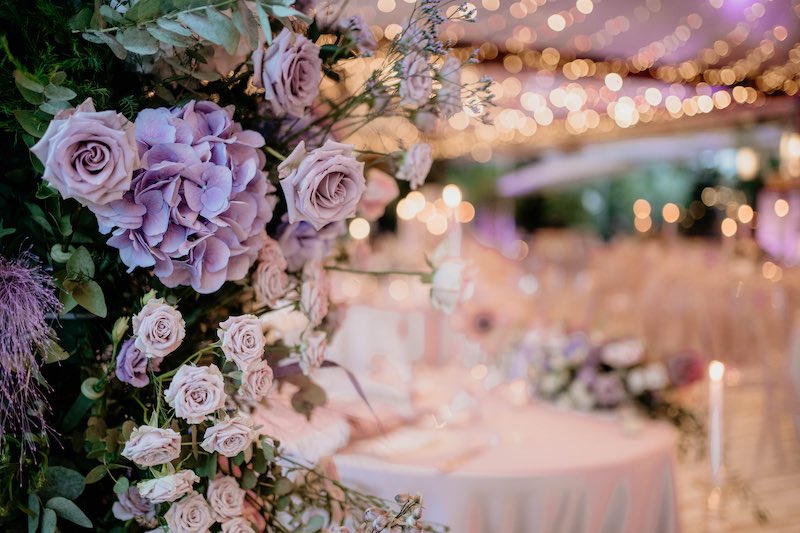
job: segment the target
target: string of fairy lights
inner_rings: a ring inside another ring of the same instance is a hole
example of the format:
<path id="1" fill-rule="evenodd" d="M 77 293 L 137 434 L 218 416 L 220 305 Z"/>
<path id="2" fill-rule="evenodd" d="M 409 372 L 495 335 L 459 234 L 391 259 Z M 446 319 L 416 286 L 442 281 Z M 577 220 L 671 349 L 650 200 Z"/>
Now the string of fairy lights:
<path id="1" fill-rule="evenodd" d="M 800 16 L 800 0 L 791 0 L 793 17 L 773 26 L 768 23 L 770 10 L 787 6 L 778 0 L 762 0 L 727 6 L 733 0 L 703 0 L 692 4 L 693 10 L 680 18 L 672 31 L 641 46 L 627 57 L 596 59 L 619 36 L 664 12 L 663 0 L 644 0 L 623 13 L 610 16 L 593 32 L 580 32 L 583 24 L 598 14 L 601 0 L 574 0 L 550 15 L 535 16 L 538 11 L 557 0 L 521 0 L 511 3 L 499 0 L 473 0 L 486 31 L 503 37 L 486 40 L 477 46 L 482 64 L 465 67 L 464 81 L 476 81 L 485 74 L 492 75 L 497 106 L 489 111 L 493 124 L 476 123 L 466 109 L 441 124 L 433 143 L 439 157 L 451 158 L 468 155 L 478 162 L 488 161 L 497 148 L 518 145 L 549 145 L 582 135 L 603 134 L 648 123 L 657 123 L 719 111 L 738 106 L 764 106 L 769 95 L 796 95 L 800 89 L 800 42 L 788 47 L 787 41 Z M 724 6 L 742 14 L 725 36 L 697 52 L 694 57 L 670 65 L 663 61 L 686 45 Z M 455 24 L 444 27 L 441 35 L 460 46 L 465 57 L 474 47 L 467 40 L 471 26 Z M 415 128 L 399 119 L 386 118 L 386 128 L 408 143 L 417 139 Z M 372 63 L 382 59 L 379 53 L 374 58 L 361 60 L 353 65 L 354 84 L 369 73 Z M 390 13 L 415 0 L 380 0 L 374 5 L 379 12 Z M 550 46 L 537 47 L 538 42 L 549 42 L 554 35 L 573 31 L 563 51 Z M 376 35 L 389 40 L 402 30 L 399 24 L 373 25 Z M 370 136 L 358 140 L 369 144 Z"/>

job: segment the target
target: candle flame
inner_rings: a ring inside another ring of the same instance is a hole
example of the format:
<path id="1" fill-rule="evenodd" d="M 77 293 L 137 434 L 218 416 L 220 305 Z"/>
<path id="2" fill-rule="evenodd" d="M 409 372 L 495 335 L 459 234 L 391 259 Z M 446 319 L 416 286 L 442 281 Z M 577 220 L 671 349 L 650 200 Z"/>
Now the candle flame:
<path id="1" fill-rule="evenodd" d="M 725 372 L 725 366 L 722 362 L 718 361 L 712 361 L 709 365 L 708 371 L 709 373 L 709 378 L 713 381 L 718 382 L 722 380 Z"/>

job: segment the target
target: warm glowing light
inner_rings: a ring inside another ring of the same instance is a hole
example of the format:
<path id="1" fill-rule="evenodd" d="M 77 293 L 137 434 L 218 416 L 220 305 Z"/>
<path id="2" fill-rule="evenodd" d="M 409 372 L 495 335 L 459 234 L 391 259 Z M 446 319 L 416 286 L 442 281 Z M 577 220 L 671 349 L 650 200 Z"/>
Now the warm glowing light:
<path id="1" fill-rule="evenodd" d="M 396 7 L 395 0 L 378 0 L 377 5 L 379 10 L 385 13 L 389 13 L 393 11 Z"/>
<path id="2" fill-rule="evenodd" d="M 760 164 L 760 159 L 758 154 L 752 147 L 741 147 L 737 152 L 735 162 L 737 171 L 742 181 L 749 181 L 755 178 L 758 172 Z"/>
<path id="3" fill-rule="evenodd" d="M 619 91 L 623 85 L 623 81 L 622 77 L 618 74 L 613 72 L 606 75 L 604 81 L 605 85 L 609 89 L 613 91 Z"/>
<path id="4" fill-rule="evenodd" d="M 762 275 L 767 279 L 772 279 L 776 275 L 778 268 L 776 264 L 770 261 L 765 261 L 762 265 Z"/>
<path id="5" fill-rule="evenodd" d="M 774 204 L 774 211 L 777 216 L 782 218 L 788 215 L 790 208 L 789 204 L 786 200 L 781 198 L 776 200 Z"/>
<path id="6" fill-rule="evenodd" d="M 427 219 L 426 224 L 426 228 L 428 232 L 434 235 L 440 235 L 444 234 L 447 230 L 448 226 L 447 218 L 443 215 L 441 213 L 435 212 Z"/>
<path id="7" fill-rule="evenodd" d="M 473 367 L 470 371 L 470 374 L 474 380 L 482 380 L 486 378 L 488 374 L 488 367 L 483 364 L 478 364 Z"/>
<path id="8" fill-rule="evenodd" d="M 406 198 L 399 201 L 396 207 L 396 212 L 398 217 L 403 220 L 410 220 L 414 218 L 418 212 Z"/>
<path id="9" fill-rule="evenodd" d="M 414 214 L 418 213 L 425 207 L 426 201 L 424 196 L 421 192 L 417 191 L 411 191 L 405 198 L 405 200 L 408 204 L 414 211 Z"/>
<path id="10" fill-rule="evenodd" d="M 642 233 L 648 232 L 652 226 L 652 221 L 650 217 L 640 218 L 636 217 L 634 221 L 634 226 L 636 230 Z"/>
<path id="11" fill-rule="evenodd" d="M 737 223 L 734 219 L 726 217 L 721 223 L 721 226 L 720 226 L 722 234 L 726 237 L 733 237 L 737 232 Z"/>
<path id="12" fill-rule="evenodd" d="M 593 10 L 594 6 L 592 0 L 577 0 L 576 7 L 579 12 L 583 14 L 590 14 Z"/>
<path id="13" fill-rule="evenodd" d="M 566 25 L 566 20 L 562 15 L 558 14 L 554 14 L 549 17 L 547 21 L 548 26 L 554 31 L 559 32 L 565 29 Z"/>
<path id="14" fill-rule="evenodd" d="M 680 208 L 674 203 L 668 203 L 663 206 L 662 211 L 662 217 L 665 222 L 669 223 L 673 223 L 677 222 L 680 216 Z"/>
<path id="15" fill-rule="evenodd" d="M 752 207 L 746 204 L 744 204 L 738 207 L 737 213 L 737 217 L 739 221 L 745 224 L 749 223 L 753 220 L 754 216 L 754 211 Z"/>
<path id="16" fill-rule="evenodd" d="M 391 282 L 389 286 L 389 293 L 390 297 L 396 301 L 400 301 L 404 300 L 408 297 L 410 292 L 408 283 L 404 280 L 400 279 L 396 279 Z"/>
<path id="17" fill-rule="evenodd" d="M 462 201 L 456 209 L 455 212 L 455 217 L 458 222 L 463 223 L 467 223 L 471 222 L 474 218 L 475 214 L 475 208 L 470 202 Z"/>
<path id="18" fill-rule="evenodd" d="M 710 363 L 708 370 L 709 377 L 712 381 L 719 382 L 723 379 L 725 371 L 725 366 L 722 362 L 714 360 Z"/>
<path id="19" fill-rule="evenodd" d="M 714 188 L 710 187 L 705 187 L 701 193 L 701 199 L 704 204 L 709 207 L 713 206 L 717 203 L 718 199 L 718 193 Z"/>
<path id="20" fill-rule="evenodd" d="M 458 206 L 462 200 L 462 194 L 458 186 L 454 184 L 447 184 L 443 189 L 442 194 L 442 198 L 445 204 L 448 207 L 452 209 Z"/>
<path id="21" fill-rule="evenodd" d="M 349 225 L 349 232 L 352 238 L 358 240 L 362 240 L 368 237 L 370 233 L 370 224 L 366 219 L 358 217 L 352 220 Z"/>
<path id="22" fill-rule="evenodd" d="M 644 219 L 650 216 L 652 210 L 650 204 L 647 200 L 639 198 L 635 201 L 633 205 L 633 211 L 636 218 Z"/>
<path id="23" fill-rule="evenodd" d="M 656 106 L 660 104 L 662 100 L 662 95 L 661 91 L 656 88 L 650 87 L 645 92 L 645 101 L 652 106 Z"/>

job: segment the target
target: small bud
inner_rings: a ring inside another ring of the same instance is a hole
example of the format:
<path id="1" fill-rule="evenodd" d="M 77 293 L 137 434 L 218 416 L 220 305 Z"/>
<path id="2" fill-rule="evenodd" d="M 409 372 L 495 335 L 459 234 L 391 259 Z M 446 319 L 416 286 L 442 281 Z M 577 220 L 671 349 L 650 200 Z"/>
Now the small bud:
<path id="1" fill-rule="evenodd" d="M 112 329 L 112 342 L 116 345 L 120 342 L 127 331 L 129 326 L 129 317 L 119 317 L 115 323 Z"/>

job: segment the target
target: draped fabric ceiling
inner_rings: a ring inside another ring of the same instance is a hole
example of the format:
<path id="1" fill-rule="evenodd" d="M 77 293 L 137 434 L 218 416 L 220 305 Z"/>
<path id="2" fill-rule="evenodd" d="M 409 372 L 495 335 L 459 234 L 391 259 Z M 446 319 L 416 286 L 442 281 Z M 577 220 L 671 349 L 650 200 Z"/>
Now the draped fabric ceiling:
<path id="1" fill-rule="evenodd" d="M 531 154 L 549 147 L 569 147 L 589 142 L 751 122 L 758 119 L 797 117 L 795 98 L 800 87 L 800 0 L 472 0 L 477 10 L 477 23 L 446 24 L 442 37 L 453 40 L 464 57 L 477 47 L 482 64 L 467 67 L 463 76 L 472 81 L 487 73 L 495 80 L 496 106 L 488 111 L 493 124 L 482 124 L 462 112 L 438 125 L 431 138 L 440 158 L 468 156 L 481 163 L 489 160 L 494 153 L 510 151 Z M 401 30 L 397 22 L 410 14 L 414 0 L 350 0 L 347 11 L 361 13 L 377 35 L 390 39 Z M 417 133 L 401 118 L 386 118 L 380 126 L 406 144 L 416 140 Z M 380 61 L 380 54 L 355 66 L 355 71 L 369 72 L 370 61 Z M 361 142 L 378 138 L 366 132 Z"/>

